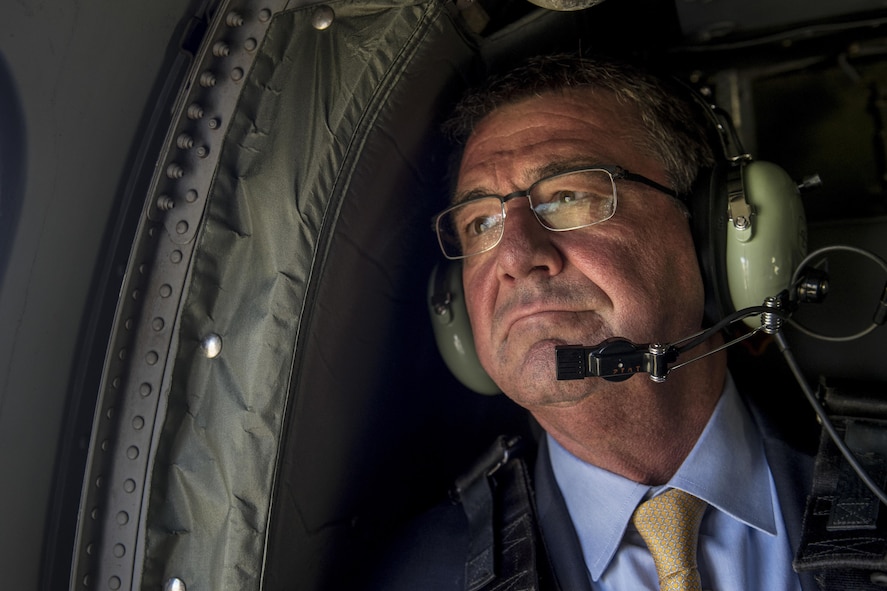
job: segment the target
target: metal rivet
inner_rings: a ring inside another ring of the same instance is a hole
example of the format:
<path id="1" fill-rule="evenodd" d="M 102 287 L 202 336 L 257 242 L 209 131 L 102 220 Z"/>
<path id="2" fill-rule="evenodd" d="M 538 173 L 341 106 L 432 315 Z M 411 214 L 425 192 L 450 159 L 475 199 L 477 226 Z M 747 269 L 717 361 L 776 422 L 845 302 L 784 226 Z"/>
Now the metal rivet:
<path id="1" fill-rule="evenodd" d="M 187 191 L 185 195 L 185 199 L 188 203 L 192 203 L 196 201 L 198 197 L 198 194 L 196 190 L 192 189 L 191 189 Z"/>
<path id="2" fill-rule="evenodd" d="M 120 588 L 122 583 L 120 578 L 114 576 L 109 579 L 108 586 L 112 591 L 116 591 Z"/>
<path id="3" fill-rule="evenodd" d="M 156 364 L 159 360 L 159 356 L 157 352 L 153 351 L 149 351 L 146 355 L 145 359 L 147 364 L 152 366 Z"/>
<path id="4" fill-rule="evenodd" d="M 218 41 L 213 45 L 212 52 L 216 57 L 227 57 L 230 53 L 230 47 L 226 42 L 222 41 Z"/>
<path id="5" fill-rule="evenodd" d="M 267 22 L 271 17 L 271 10 L 270 10 L 266 8 L 260 11 L 258 17 L 261 23 L 262 22 Z"/>
<path id="6" fill-rule="evenodd" d="M 175 250 L 170 254 L 170 258 L 171 262 L 176 263 L 180 263 L 183 259 L 183 254 L 180 250 Z"/>
<path id="7" fill-rule="evenodd" d="M 145 419 L 141 416 L 135 416 L 132 421 L 132 425 L 135 430 L 141 430 L 145 424 Z"/>
<path id="8" fill-rule="evenodd" d="M 209 120 L 208 125 L 210 129 L 217 129 L 221 126 L 221 122 L 218 118 L 214 118 Z"/>
<path id="9" fill-rule="evenodd" d="M 232 70 L 231 74 L 231 78 L 235 81 L 239 81 L 243 78 L 244 72 L 245 71 L 241 68 L 237 67 Z"/>
<path id="10" fill-rule="evenodd" d="M 206 357 L 211 359 L 216 357 L 220 354 L 222 347 L 222 338 L 217 334 L 211 333 L 204 338 L 201 343 L 201 347 Z"/>
<path id="11" fill-rule="evenodd" d="M 127 456 L 130 460 L 134 460 L 138 458 L 140 451 L 139 453 L 139 448 L 135 446 L 130 446 L 127 450 L 126 454 Z"/>
<path id="12" fill-rule="evenodd" d="M 118 524 L 121 525 L 126 525 L 129 521 L 129 515 L 126 511 L 122 511 L 117 513 L 116 519 Z"/>
<path id="13" fill-rule="evenodd" d="M 314 12 L 312 16 L 312 24 L 315 29 L 320 30 L 325 30 L 331 26 L 335 18 L 335 14 L 332 8 L 326 5 L 320 5 Z"/>
<path id="14" fill-rule="evenodd" d="M 246 39 L 244 43 L 244 48 L 248 51 L 250 52 L 255 50 L 257 46 L 257 41 L 255 38 L 249 37 L 251 38 Z"/>
<path id="15" fill-rule="evenodd" d="M 130 493 L 134 492 L 136 488 L 136 482 L 132 479 L 127 479 L 124 483 L 124 488 L 125 492 Z"/>
<path id="16" fill-rule="evenodd" d="M 161 332 L 165 326 L 165 323 L 163 319 L 159 317 L 155 317 L 152 321 L 152 327 L 155 332 Z"/>
<path id="17" fill-rule="evenodd" d="M 178 234 L 182 235 L 188 232 L 189 226 L 186 221 L 182 220 L 177 223 L 175 229 Z"/>
<path id="18" fill-rule="evenodd" d="M 242 15 L 235 11 L 230 11 L 226 16 L 226 24 L 231 27 L 238 27 L 244 25 L 244 19 Z"/>
<path id="19" fill-rule="evenodd" d="M 175 205 L 175 201 L 167 195 L 162 195 L 158 197 L 156 204 L 157 208 L 161 211 L 168 211 L 174 208 Z"/>
<path id="20" fill-rule="evenodd" d="M 120 558 L 122 558 L 125 554 L 125 548 L 126 547 L 121 544 L 116 544 L 113 549 L 113 553 L 115 557 Z"/>
<path id="21" fill-rule="evenodd" d="M 186 133 L 182 133 L 177 136 L 176 140 L 176 144 L 179 148 L 184 149 L 189 149 L 193 146 L 194 142 L 193 137 Z"/>
<path id="22" fill-rule="evenodd" d="M 183 167 L 176 163 L 170 163 L 166 170 L 167 177 L 174 180 L 180 178 L 184 175 L 184 171 Z"/>
<path id="23" fill-rule="evenodd" d="M 216 82 L 216 77 L 214 73 L 210 71 L 205 71 L 201 73 L 199 79 L 199 83 L 202 87 L 206 88 L 210 88 L 215 86 Z"/>
<path id="24" fill-rule="evenodd" d="M 164 585 L 164 591 L 187 591 L 186 586 L 183 580 L 176 577 L 174 577 L 167 580 Z"/>
<path id="25" fill-rule="evenodd" d="M 162 284 L 159 289 L 159 293 L 162 298 L 167 298 L 171 296 L 173 292 L 172 286 L 168 284 Z"/>
<path id="26" fill-rule="evenodd" d="M 206 146 L 199 146 L 195 151 L 196 155 L 200 158 L 206 158 L 209 154 L 209 148 Z"/>
<path id="27" fill-rule="evenodd" d="M 139 392 L 142 397 L 146 397 L 150 395 L 152 392 L 152 387 L 150 384 L 146 383 L 142 383 L 139 388 Z"/>
<path id="28" fill-rule="evenodd" d="M 201 119 L 204 115 L 204 110 L 200 105 L 196 103 L 191 103 L 188 107 L 186 112 L 189 119 L 196 120 Z"/>

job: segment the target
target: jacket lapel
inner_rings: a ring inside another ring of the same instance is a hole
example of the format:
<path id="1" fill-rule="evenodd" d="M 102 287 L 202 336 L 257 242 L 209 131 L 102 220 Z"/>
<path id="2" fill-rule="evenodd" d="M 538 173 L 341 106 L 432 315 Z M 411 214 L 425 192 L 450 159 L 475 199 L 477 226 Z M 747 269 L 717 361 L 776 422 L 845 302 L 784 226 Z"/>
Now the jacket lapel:
<path id="1" fill-rule="evenodd" d="M 555 572 L 560 588 L 566 591 L 591 591 L 591 585 L 578 538 L 572 524 L 566 505 L 555 480 L 549 457 L 547 438 L 542 436 L 538 450 L 535 471 L 537 514 L 545 545 Z"/>

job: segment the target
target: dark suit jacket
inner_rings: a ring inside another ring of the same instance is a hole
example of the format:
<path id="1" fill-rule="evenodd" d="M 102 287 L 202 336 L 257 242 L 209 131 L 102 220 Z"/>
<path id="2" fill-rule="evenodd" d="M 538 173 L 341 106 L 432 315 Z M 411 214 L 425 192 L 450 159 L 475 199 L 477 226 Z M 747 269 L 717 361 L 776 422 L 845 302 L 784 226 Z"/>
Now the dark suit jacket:
<path id="1" fill-rule="evenodd" d="M 467 520 L 460 505 L 446 503 L 435 508 L 416 521 L 384 564 L 371 588 L 388 590 L 409 589 L 460 591 L 464 589 L 466 552 L 468 541 Z M 749 400 L 749 407 L 763 437 L 766 454 L 773 475 L 793 550 L 799 546 L 807 494 L 810 492 L 816 446 L 816 430 L 806 430 L 802 436 L 786 437 L 785 421 L 790 426 L 799 424 L 798 407 L 776 400 L 777 408 L 766 408 L 768 403 Z M 557 579 L 563 591 L 592 591 L 578 539 L 561 493 L 556 484 L 548 454 L 547 445 L 544 438 L 539 446 L 534 472 L 537 514 L 544 539 Z M 818 591 L 819 587 L 810 573 L 802 573 L 801 582 L 804 591 Z"/>

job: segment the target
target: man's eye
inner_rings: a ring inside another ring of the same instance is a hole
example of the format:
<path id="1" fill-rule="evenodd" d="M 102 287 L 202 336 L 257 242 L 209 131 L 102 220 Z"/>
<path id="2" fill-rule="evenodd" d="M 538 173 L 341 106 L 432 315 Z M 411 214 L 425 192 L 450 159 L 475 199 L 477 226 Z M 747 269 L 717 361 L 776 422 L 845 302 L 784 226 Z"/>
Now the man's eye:
<path id="1" fill-rule="evenodd" d="M 495 227 L 497 221 L 495 216 L 479 216 L 472 219 L 466 227 L 466 231 L 469 237 L 481 235 Z"/>
<path id="2" fill-rule="evenodd" d="M 561 190 L 559 191 L 555 191 L 549 202 L 554 203 L 571 203 L 586 199 L 589 197 L 588 193 L 574 190 Z"/>

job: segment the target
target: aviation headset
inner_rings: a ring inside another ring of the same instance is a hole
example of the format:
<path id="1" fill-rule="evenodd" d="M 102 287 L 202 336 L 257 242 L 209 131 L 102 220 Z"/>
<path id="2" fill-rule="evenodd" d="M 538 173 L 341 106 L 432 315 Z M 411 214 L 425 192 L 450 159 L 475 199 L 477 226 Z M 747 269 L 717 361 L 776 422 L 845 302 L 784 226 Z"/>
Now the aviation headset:
<path id="1" fill-rule="evenodd" d="M 729 116 L 694 91 L 690 91 L 694 102 L 700 105 L 720 144 L 715 165 L 699 172 L 689 199 L 691 229 L 705 286 L 705 319 L 711 324 L 734 311 L 762 304 L 765 298 L 776 295 L 789 287 L 794 270 L 806 253 L 806 220 L 797 184 L 781 167 L 768 162 L 752 160 L 743 150 Z M 462 263 L 449 261 L 435 266 L 428 284 L 427 300 L 437 345 L 448 368 L 469 389 L 482 394 L 495 394 L 501 391 L 482 368 L 477 357 L 462 288 Z M 755 317 L 746 321 L 754 328 Z"/>

